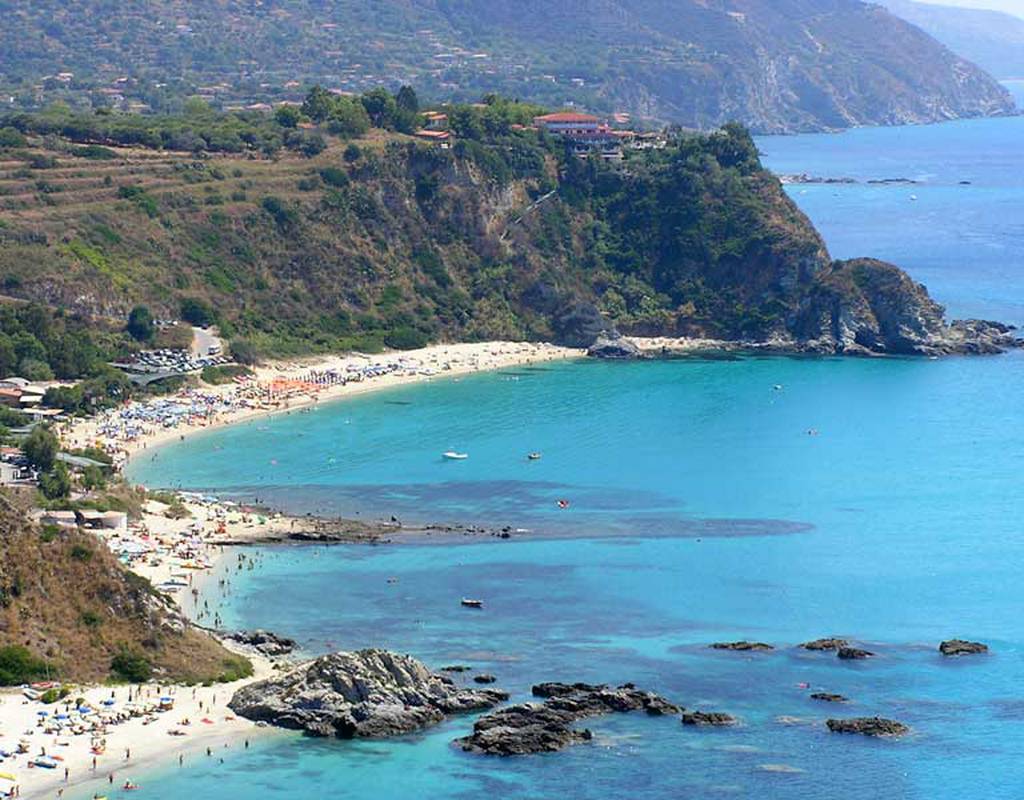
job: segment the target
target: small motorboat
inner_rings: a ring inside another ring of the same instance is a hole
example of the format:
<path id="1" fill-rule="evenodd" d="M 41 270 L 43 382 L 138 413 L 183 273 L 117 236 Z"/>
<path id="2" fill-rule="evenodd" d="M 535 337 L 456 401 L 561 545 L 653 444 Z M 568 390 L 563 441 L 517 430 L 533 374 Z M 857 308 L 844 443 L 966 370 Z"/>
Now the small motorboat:
<path id="1" fill-rule="evenodd" d="M 532 452 L 527 455 L 528 460 L 533 461 L 539 460 L 542 458 L 542 454 L 539 452 Z"/>
<path id="2" fill-rule="evenodd" d="M 442 457 L 447 460 L 464 460 L 469 457 L 467 453 L 462 453 L 455 451 L 450 450 L 443 453 Z"/>
<path id="3" fill-rule="evenodd" d="M 479 609 L 483 609 L 483 601 L 478 599 L 462 598 L 461 605 L 464 607 Z"/>

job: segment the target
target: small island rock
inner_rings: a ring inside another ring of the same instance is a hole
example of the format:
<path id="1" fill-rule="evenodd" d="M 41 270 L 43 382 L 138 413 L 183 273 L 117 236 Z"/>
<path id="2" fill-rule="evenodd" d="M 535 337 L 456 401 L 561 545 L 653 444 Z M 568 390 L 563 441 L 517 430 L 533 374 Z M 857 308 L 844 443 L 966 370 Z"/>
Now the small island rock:
<path id="1" fill-rule="evenodd" d="M 735 642 L 718 642 L 710 645 L 711 649 L 736 651 L 770 651 L 774 649 L 772 645 L 761 642 L 737 641 Z"/>
<path id="2" fill-rule="evenodd" d="M 377 649 L 369 649 L 356 652 L 343 652 L 323 656 L 283 674 L 238 689 L 228 705 L 239 716 L 289 729 L 301 730 L 310 735 L 344 738 L 377 738 L 404 734 L 440 723 L 449 715 L 488 709 L 509 698 L 507 693 L 492 689 L 459 689 L 449 678 L 431 672 L 415 658 Z"/>
<path id="3" fill-rule="evenodd" d="M 494 675 L 487 673 L 483 673 L 477 675 L 473 678 L 474 682 L 480 684 L 491 684 L 495 683 L 497 679 Z"/>
<path id="4" fill-rule="evenodd" d="M 840 647 L 837 652 L 837 658 L 844 660 L 857 660 L 866 659 L 874 656 L 874 652 L 852 647 Z"/>
<path id="5" fill-rule="evenodd" d="M 952 639 L 941 642 L 939 646 L 940 653 L 945 656 L 955 656 L 987 653 L 989 649 L 987 645 L 979 642 L 975 642 L 959 639 Z"/>
<path id="6" fill-rule="evenodd" d="M 865 718 L 842 719 L 828 719 L 826 725 L 831 732 L 857 734 L 868 736 L 885 737 L 902 736 L 909 732 L 908 726 L 897 721 L 878 717 L 863 717 Z"/>
<path id="7" fill-rule="evenodd" d="M 827 702 L 847 702 L 848 698 L 840 694 L 821 692 L 811 693 L 810 698 L 816 700 Z"/>
<path id="8" fill-rule="evenodd" d="M 644 711 L 651 715 L 679 714 L 679 708 L 658 695 L 637 689 L 631 683 L 615 688 L 601 685 L 549 683 L 533 686 L 532 695 L 545 698 L 543 703 L 525 703 L 503 708 L 485 715 L 475 722 L 472 734 L 455 741 L 464 751 L 482 754 L 509 756 L 558 751 L 571 745 L 591 740 L 590 730 L 573 728 L 573 723 L 585 718 L 618 712 Z"/>
<path id="9" fill-rule="evenodd" d="M 693 726 L 729 726 L 736 724 L 736 719 L 727 713 L 719 712 L 709 712 L 694 711 L 683 713 L 681 718 L 682 724 Z"/>
<path id="10" fill-rule="evenodd" d="M 824 651 L 828 650 L 835 651 L 848 646 L 849 642 L 847 640 L 839 638 L 823 638 L 803 643 L 801 646 L 804 649 L 812 651 Z"/>

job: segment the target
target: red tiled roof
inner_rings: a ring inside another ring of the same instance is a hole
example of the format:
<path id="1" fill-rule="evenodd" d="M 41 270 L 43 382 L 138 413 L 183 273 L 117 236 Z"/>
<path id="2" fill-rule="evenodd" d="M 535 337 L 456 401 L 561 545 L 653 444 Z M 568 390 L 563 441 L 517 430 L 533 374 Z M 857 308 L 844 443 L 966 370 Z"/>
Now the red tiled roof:
<path id="1" fill-rule="evenodd" d="M 596 123 L 600 120 L 595 116 L 571 112 L 561 112 L 540 116 L 535 118 L 535 122 L 542 123 Z"/>

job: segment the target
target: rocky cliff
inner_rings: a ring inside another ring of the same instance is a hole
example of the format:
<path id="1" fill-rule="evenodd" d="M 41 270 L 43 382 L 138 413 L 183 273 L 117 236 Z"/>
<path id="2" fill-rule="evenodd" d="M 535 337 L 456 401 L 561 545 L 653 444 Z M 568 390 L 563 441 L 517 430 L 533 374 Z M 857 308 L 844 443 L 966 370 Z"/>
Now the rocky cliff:
<path id="1" fill-rule="evenodd" d="M 929 293 L 896 267 L 865 259 L 834 264 L 820 235 L 763 166 L 749 133 L 735 124 L 709 134 L 681 134 L 658 151 L 628 151 L 620 164 L 569 156 L 560 142 L 510 123 L 514 103 L 464 109 L 463 138 L 449 151 L 376 130 L 360 143 L 333 142 L 310 159 L 295 154 L 195 157 L 180 153 L 109 148 L 110 157 L 95 162 L 51 138 L 31 140 L 36 149 L 9 151 L 13 162 L 0 172 L 13 188 L 0 202 L 0 273 L 3 293 L 85 313 L 124 319 L 134 304 L 145 303 L 160 318 L 177 317 L 186 306 L 219 323 L 226 335 L 265 354 L 418 346 L 432 340 L 531 339 L 588 347 L 603 333 L 704 338 L 818 352 L 903 353 L 991 352 L 1014 343 L 1008 329 L 979 321 L 948 325 Z"/>

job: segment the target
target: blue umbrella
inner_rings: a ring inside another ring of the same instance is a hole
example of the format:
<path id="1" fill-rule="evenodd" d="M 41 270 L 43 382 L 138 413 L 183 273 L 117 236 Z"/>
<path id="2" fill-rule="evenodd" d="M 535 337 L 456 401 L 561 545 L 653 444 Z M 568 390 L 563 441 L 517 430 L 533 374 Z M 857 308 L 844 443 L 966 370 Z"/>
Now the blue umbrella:
<path id="1" fill-rule="evenodd" d="M 41 710 L 37 712 L 38 717 L 39 716 L 44 716 L 44 717 L 49 715 L 49 712 L 45 710 Z"/>

